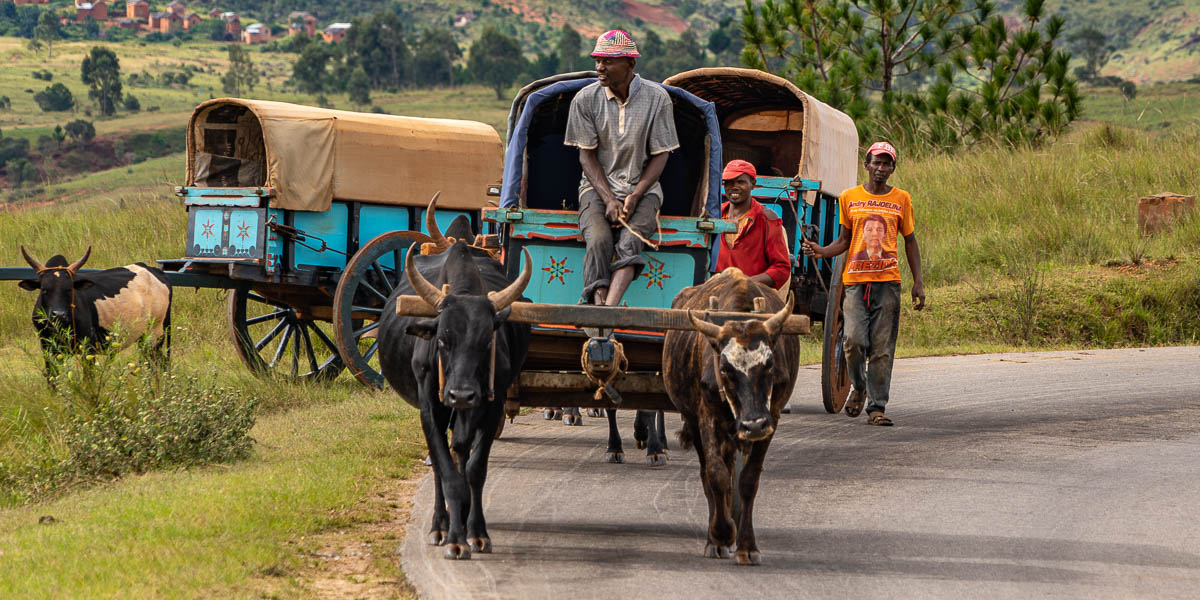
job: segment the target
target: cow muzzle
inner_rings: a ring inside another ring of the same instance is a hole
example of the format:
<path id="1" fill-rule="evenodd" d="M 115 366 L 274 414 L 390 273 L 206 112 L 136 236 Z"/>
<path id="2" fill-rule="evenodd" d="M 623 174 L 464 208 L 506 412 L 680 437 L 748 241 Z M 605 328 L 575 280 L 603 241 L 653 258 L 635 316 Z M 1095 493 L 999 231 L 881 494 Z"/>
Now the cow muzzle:
<path id="1" fill-rule="evenodd" d="M 480 395 L 475 390 L 467 388 L 455 388 L 447 387 L 444 391 L 442 399 L 444 405 L 450 408 L 457 409 L 467 409 L 476 407 L 479 403 Z"/>
<path id="2" fill-rule="evenodd" d="M 760 441 L 771 436 L 774 431 L 774 427 L 769 416 L 756 417 L 758 418 L 739 419 L 737 425 L 737 435 L 740 440 L 752 442 Z"/>

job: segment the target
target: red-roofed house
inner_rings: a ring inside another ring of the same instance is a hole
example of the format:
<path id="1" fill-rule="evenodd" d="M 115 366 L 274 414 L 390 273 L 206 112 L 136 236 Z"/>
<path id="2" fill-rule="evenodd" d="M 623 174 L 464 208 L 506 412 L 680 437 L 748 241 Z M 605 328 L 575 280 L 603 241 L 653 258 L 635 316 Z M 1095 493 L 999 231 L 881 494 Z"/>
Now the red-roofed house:
<path id="1" fill-rule="evenodd" d="M 271 32 L 268 26 L 261 24 L 251 24 L 242 31 L 242 39 L 243 43 L 247 44 L 264 43 L 270 41 L 271 37 Z"/>
<path id="2" fill-rule="evenodd" d="M 323 39 L 328 43 L 340 42 L 344 40 L 347 32 L 351 27 L 351 23 L 334 23 L 323 30 Z"/>
<path id="3" fill-rule="evenodd" d="M 95 2 L 76 2 L 76 22 L 83 23 L 90 17 L 98 22 L 106 21 L 108 18 L 107 6 L 104 0 L 95 0 Z"/>
<path id="4" fill-rule="evenodd" d="M 175 0 L 167 5 L 167 12 L 171 12 L 181 17 L 185 16 L 186 10 L 186 5 L 178 0 Z"/>
<path id="5" fill-rule="evenodd" d="M 50 0 L 13 0 L 15 5 L 20 6 L 18 5 L 37 4 L 48 4 Z"/>
<path id="6" fill-rule="evenodd" d="M 150 7 L 149 3 L 144 0 L 128 0 L 126 4 L 126 17 L 137 22 L 149 22 Z"/>
<path id="7" fill-rule="evenodd" d="M 189 13 L 183 17 L 183 27 L 186 31 L 190 29 L 198 24 L 203 21 L 202 17 L 195 13 Z"/>
<path id="8" fill-rule="evenodd" d="M 225 21 L 226 27 L 226 40 L 237 40 L 241 39 L 241 33 L 242 29 L 241 25 L 240 18 L 235 12 L 224 12 L 219 16 Z"/>

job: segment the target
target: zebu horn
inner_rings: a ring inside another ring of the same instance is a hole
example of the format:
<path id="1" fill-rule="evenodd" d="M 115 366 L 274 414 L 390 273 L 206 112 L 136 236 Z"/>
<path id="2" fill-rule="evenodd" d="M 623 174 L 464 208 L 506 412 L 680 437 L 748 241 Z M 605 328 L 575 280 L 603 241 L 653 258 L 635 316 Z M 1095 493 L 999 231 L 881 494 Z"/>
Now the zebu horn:
<path id="1" fill-rule="evenodd" d="M 29 254 L 26 250 L 22 244 L 21 248 L 21 252 L 24 258 L 27 262 L 35 271 L 39 273 L 45 269 L 44 265 L 43 265 Z"/>
<path id="2" fill-rule="evenodd" d="M 789 292 L 787 303 L 782 309 L 764 322 L 764 325 L 769 335 L 774 336 L 780 329 L 784 322 L 791 314 L 794 304 L 794 295 Z"/>
<path id="3" fill-rule="evenodd" d="M 488 298 L 492 303 L 495 311 L 499 312 L 513 303 L 522 295 L 530 280 L 532 271 L 531 264 L 531 258 L 526 248 L 522 248 L 524 260 L 524 265 L 521 273 L 517 280 L 502 290 L 495 292 L 488 292 Z"/>
<path id="4" fill-rule="evenodd" d="M 718 340 L 721 327 L 708 321 L 697 318 L 693 313 L 691 309 L 688 309 L 687 314 L 695 329 L 706 336 Z"/>
<path id="5" fill-rule="evenodd" d="M 79 270 L 88 259 L 90 257 L 90 253 L 92 249 L 90 245 L 87 250 L 83 256 L 78 260 L 67 267 L 67 270 L 73 275 Z"/>
<path id="6" fill-rule="evenodd" d="M 448 243 L 436 221 L 436 208 L 438 199 L 440 195 L 440 190 L 433 195 L 426 211 L 426 227 L 429 235 L 436 246 L 440 249 L 444 249 Z"/>
<path id="7" fill-rule="evenodd" d="M 441 304 L 445 297 L 445 293 L 426 280 L 415 267 L 413 258 L 419 251 L 419 242 L 415 242 L 409 249 L 405 261 L 405 272 L 410 283 L 419 296 L 432 306 L 440 310 Z"/>

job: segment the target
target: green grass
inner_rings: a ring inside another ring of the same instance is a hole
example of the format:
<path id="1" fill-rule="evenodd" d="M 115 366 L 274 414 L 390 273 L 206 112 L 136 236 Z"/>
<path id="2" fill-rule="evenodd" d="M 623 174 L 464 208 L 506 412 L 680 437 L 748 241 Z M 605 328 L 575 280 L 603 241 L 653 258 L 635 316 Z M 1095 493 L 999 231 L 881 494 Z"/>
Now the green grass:
<path id="1" fill-rule="evenodd" d="M 1090 121 L 1108 122 L 1122 126 L 1150 130 L 1170 129 L 1185 130 L 1200 128 L 1200 84 L 1174 83 L 1139 87 L 1134 100 L 1126 101 L 1116 88 L 1087 88 L 1083 106 L 1083 118 Z"/>
<path id="2" fill-rule="evenodd" d="M 253 431 L 259 447 L 254 458 L 232 465 L 131 477 L 114 484 L 82 491 L 57 501 L 0 511 L 0 598 L 165 598 L 260 597 L 262 589 L 283 589 L 289 597 L 310 595 L 295 577 L 303 565 L 299 554 L 317 550 L 304 541 L 306 535 L 383 517 L 375 512 L 362 510 L 358 502 L 386 481 L 409 476 L 425 454 L 416 412 L 390 394 L 357 391 L 334 405 L 324 404 L 262 417 Z M 39 525 L 39 518 L 48 514 L 57 522 Z"/>

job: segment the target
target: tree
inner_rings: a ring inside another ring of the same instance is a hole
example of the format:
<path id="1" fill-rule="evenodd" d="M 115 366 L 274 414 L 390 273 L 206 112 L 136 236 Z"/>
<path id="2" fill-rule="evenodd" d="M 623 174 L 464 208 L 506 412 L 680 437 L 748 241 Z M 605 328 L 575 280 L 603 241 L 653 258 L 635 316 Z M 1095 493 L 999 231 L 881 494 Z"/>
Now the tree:
<path id="1" fill-rule="evenodd" d="M 4 166 L 11 161 L 27 158 L 30 145 L 29 140 L 24 138 L 6 138 L 0 137 L 0 167 Z"/>
<path id="2" fill-rule="evenodd" d="M 49 58 L 53 58 L 53 41 L 60 38 L 61 32 L 58 19 L 54 13 L 54 11 L 46 10 L 39 15 L 34 32 L 35 39 L 45 43 L 48 49 Z"/>
<path id="3" fill-rule="evenodd" d="M 82 147 L 92 140 L 95 136 L 95 129 L 93 124 L 89 121 L 79 119 L 69 122 L 65 128 L 66 135 Z"/>
<path id="4" fill-rule="evenodd" d="M 345 47 L 347 55 L 346 68 L 351 69 L 357 66 L 361 66 L 370 79 L 372 87 L 376 89 L 388 87 L 398 88 L 407 76 L 406 67 L 409 60 L 409 49 L 403 37 L 404 23 L 396 12 L 380 11 L 364 19 L 355 19 L 345 38 Z M 352 71 L 347 71 L 342 79 L 345 83 Z"/>
<path id="5" fill-rule="evenodd" d="M 579 33 L 568 24 L 563 24 L 557 47 L 558 63 L 560 71 L 567 72 L 587 69 L 587 65 L 583 63 L 582 50 L 582 39 Z"/>
<path id="6" fill-rule="evenodd" d="M 1086 64 L 1075 72 L 1082 81 L 1091 81 L 1097 77 L 1100 71 L 1108 61 L 1114 49 L 1109 45 L 1109 38 L 1104 33 L 1092 26 L 1088 26 L 1077 30 L 1068 36 L 1067 40 L 1073 48 L 1082 54 Z"/>
<path id="7" fill-rule="evenodd" d="M 229 69 L 222 78 L 223 89 L 226 93 L 236 97 L 252 91 L 259 80 L 259 76 L 249 55 L 241 45 L 228 45 Z"/>
<path id="8" fill-rule="evenodd" d="M 26 158 L 19 158 L 8 165 L 8 171 L 11 179 L 16 187 L 21 187 L 24 183 L 36 181 L 38 173 L 36 167 Z"/>
<path id="9" fill-rule="evenodd" d="M 123 107 L 126 111 L 133 112 L 137 112 L 141 109 L 139 100 L 133 94 L 126 94 L 123 103 Z"/>
<path id="10" fill-rule="evenodd" d="M 1015 144 L 1058 133 L 1079 115 L 1078 94 L 1074 80 L 1065 69 L 1071 55 L 1054 47 L 1064 23 L 1060 17 L 1042 19 L 1043 0 L 1024 0 L 1024 19 L 1014 27 L 993 14 L 989 0 L 979 0 L 970 11 L 963 8 L 961 0 L 785 0 L 784 5 L 767 0 L 758 12 L 748 0 L 742 16 L 745 47 L 741 56 L 746 65 L 774 71 L 792 79 L 802 89 L 849 114 L 858 124 L 861 136 L 890 138 L 893 142 L 942 148 L 985 142 Z"/>
<path id="11" fill-rule="evenodd" d="M 453 62 L 462 56 L 462 51 L 452 33 L 446 28 L 425 28 L 417 42 L 414 57 L 414 79 L 420 85 L 436 85 L 441 84 L 453 86 Z"/>
<path id="12" fill-rule="evenodd" d="M 59 82 L 51 85 L 35 95 L 34 100 L 44 112 L 56 111 L 67 111 L 74 107 L 75 103 L 73 96 L 69 89 L 63 83 Z"/>
<path id="13" fill-rule="evenodd" d="M 61 124 L 55 126 L 55 128 L 52 133 L 51 136 L 55 141 L 60 148 L 63 142 L 66 138 L 66 134 Z"/>
<path id="14" fill-rule="evenodd" d="M 0 110 L 11 110 L 11 100 L 8 96 L 4 95 L 0 95 Z"/>
<path id="15" fill-rule="evenodd" d="M 370 91 L 370 81 L 364 69 L 360 66 L 355 68 L 348 80 L 347 85 L 347 90 L 349 101 L 360 107 L 371 104 Z"/>
<path id="16" fill-rule="evenodd" d="M 321 43 L 313 43 L 306 46 L 293 66 L 292 83 L 300 92 L 312 94 L 320 94 L 327 88 L 329 76 L 327 66 L 332 56 L 327 44 Z"/>
<path id="17" fill-rule="evenodd" d="M 90 49 L 89 56 L 85 57 L 81 66 L 81 80 L 90 86 L 89 98 L 96 102 L 104 116 L 114 115 L 122 99 L 122 87 L 119 62 L 114 52 L 108 48 L 96 46 Z"/>
<path id="18" fill-rule="evenodd" d="M 479 40 L 473 43 L 469 51 L 468 66 L 475 80 L 483 83 L 493 88 L 498 100 L 503 100 L 503 89 L 509 86 L 524 69 L 526 61 L 516 40 L 499 32 L 494 26 L 489 25 L 484 30 Z"/>

